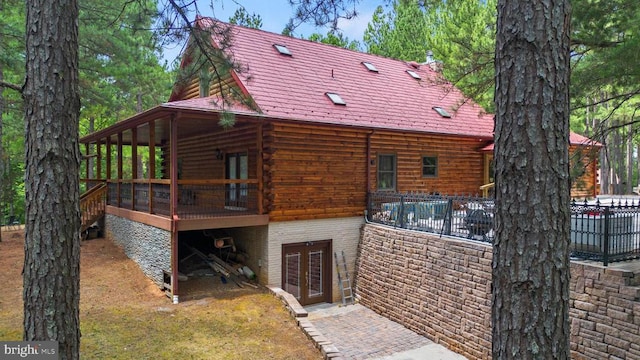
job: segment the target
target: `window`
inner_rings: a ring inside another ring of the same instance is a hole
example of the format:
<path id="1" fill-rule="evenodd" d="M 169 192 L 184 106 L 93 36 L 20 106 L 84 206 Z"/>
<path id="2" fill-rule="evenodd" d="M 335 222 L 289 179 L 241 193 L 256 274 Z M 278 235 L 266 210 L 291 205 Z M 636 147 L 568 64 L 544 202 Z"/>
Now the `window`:
<path id="1" fill-rule="evenodd" d="M 362 62 L 362 63 L 369 71 L 374 72 L 378 72 L 377 68 L 371 63 L 367 62 Z"/>
<path id="2" fill-rule="evenodd" d="M 444 108 L 440 107 L 432 107 L 433 110 L 437 112 L 440 116 L 447 118 L 451 118 L 450 112 L 449 114 Z"/>
<path id="3" fill-rule="evenodd" d="M 406 70 L 406 71 L 409 75 L 415 79 L 420 80 L 421 80 L 421 78 L 419 74 L 411 70 Z"/>
<path id="4" fill-rule="evenodd" d="M 378 156 L 378 171 L 377 182 L 379 190 L 396 190 L 396 155 L 383 154 Z"/>
<path id="5" fill-rule="evenodd" d="M 279 53 L 283 55 L 292 56 L 292 54 L 289 50 L 285 45 L 277 44 L 272 45 L 277 49 Z"/>
<path id="6" fill-rule="evenodd" d="M 438 158 L 435 156 L 423 156 L 422 159 L 422 176 L 425 177 L 437 177 L 438 173 L 437 169 L 438 165 Z"/>
<path id="7" fill-rule="evenodd" d="M 248 205 L 248 184 L 246 183 L 230 181 L 226 186 L 225 206 L 229 209 L 239 210 L 246 209 Z M 244 180 L 248 179 L 248 157 L 247 153 L 232 153 L 226 155 L 226 165 L 225 178 L 229 180 Z"/>
<path id="8" fill-rule="evenodd" d="M 327 97 L 329 97 L 334 104 L 339 105 L 346 105 L 346 103 L 338 94 L 334 93 L 326 92 L 328 93 L 325 93 Z"/>

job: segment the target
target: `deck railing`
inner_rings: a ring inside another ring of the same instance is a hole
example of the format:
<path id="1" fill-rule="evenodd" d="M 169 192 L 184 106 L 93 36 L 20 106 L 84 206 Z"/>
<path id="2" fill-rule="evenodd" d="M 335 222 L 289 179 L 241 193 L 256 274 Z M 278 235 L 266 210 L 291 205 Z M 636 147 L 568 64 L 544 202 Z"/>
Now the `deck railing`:
<path id="1" fill-rule="evenodd" d="M 492 243 L 494 239 L 494 201 L 490 198 L 475 196 L 445 196 L 437 194 L 375 192 L 369 194 L 367 214 L 368 221 L 396 227 Z M 571 202 L 571 256 L 577 259 L 586 259 L 600 261 L 605 265 L 614 262 L 640 258 L 640 202 L 631 202 L 623 199 L 605 204 L 598 201 Z"/>
<path id="2" fill-rule="evenodd" d="M 197 218 L 258 214 L 258 180 L 250 179 L 248 180 L 178 180 L 178 195 L 176 212 L 180 218 Z M 171 200 L 171 194 L 170 181 L 165 179 L 154 179 L 150 180 L 108 180 L 108 205 L 165 216 L 170 216 Z"/>
<path id="3" fill-rule="evenodd" d="M 92 224 L 104 216 L 107 193 L 107 185 L 103 182 L 94 186 L 80 196 L 81 227 L 81 232 L 83 232 L 89 228 Z"/>

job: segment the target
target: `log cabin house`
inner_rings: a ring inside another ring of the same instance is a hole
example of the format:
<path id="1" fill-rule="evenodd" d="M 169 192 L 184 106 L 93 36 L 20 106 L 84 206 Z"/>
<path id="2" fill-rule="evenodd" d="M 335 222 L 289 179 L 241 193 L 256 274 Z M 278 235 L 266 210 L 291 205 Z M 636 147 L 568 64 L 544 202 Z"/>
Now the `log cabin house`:
<path id="1" fill-rule="evenodd" d="M 222 228 L 248 256 L 245 263 L 256 273 L 259 283 L 279 286 L 296 296 L 302 304 L 340 300 L 334 256 L 343 252 L 352 270 L 369 191 L 416 191 L 446 193 L 479 193 L 480 186 L 489 183 L 494 118 L 441 77 L 437 63 L 409 63 L 239 26 L 224 25 L 231 35 L 227 58 L 242 66 L 234 70 L 222 63 L 215 78 L 210 71 L 198 72 L 176 83 L 169 101 L 80 139 L 92 164 L 86 166 L 88 180 L 107 184 L 105 231 L 160 287 L 167 286 L 176 303 L 181 292 L 178 270 L 183 241 Z M 210 18 L 197 18 L 195 28 L 211 32 L 212 45 L 222 48 L 212 27 L 222 24 Z M 182 61 L 183 69 L 197 62 L 197 51 L 188 46 Z M 220 123 L 232 116 L 234 124 L 230 127 Z"/>

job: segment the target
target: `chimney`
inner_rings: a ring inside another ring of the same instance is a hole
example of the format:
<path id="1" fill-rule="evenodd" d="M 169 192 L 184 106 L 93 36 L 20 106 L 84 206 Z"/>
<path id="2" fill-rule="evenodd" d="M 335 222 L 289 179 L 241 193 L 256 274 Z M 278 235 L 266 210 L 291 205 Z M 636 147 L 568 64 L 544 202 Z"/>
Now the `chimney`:
<path id="1" fill-rule="evenodd" d="M 431 50 L 427 50 L 426 55 L 426 60 L 424 64 L 429 66 L 433 71 L 438 72 L 442 72 L 443 68 L 443 64 L 442 61 L 435 60 L 433 56 L 433 52 Z"/>
<path id="2" fill-rule="evenodd" d="M 433 52 L 431 50 L 427 50 L 426 55 L 426 60 L 425 64 L 430 64 L 434 62 L 435 61 L 433 57 Z"/>

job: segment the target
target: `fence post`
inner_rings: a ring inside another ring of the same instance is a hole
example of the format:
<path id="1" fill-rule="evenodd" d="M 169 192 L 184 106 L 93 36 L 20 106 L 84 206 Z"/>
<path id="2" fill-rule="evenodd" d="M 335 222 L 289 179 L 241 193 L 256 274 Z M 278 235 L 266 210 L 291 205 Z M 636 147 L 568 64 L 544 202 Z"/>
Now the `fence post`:
<path id="1" fill-rule="evenodd" d="M 451 235 L 452 224 L 453 206 L 453 199 L 448 199 L 447 202 L 446 212 L 444 220 L 444 234 L 447 235 Z"/>
<path id="2" fill-rule="evenodd" d="M 610 211 L 609 207 L 605 207 L 604 210 L 604 221 L 603 244 L 603 264 L 604 266 L 608 266 L 609 258 L 609 231 L 610 215 Z"/>
<path id="3" fill-rule="evenodd" d="M 399 211 L 398 217 L 399 215 L 400 228 L 404 228 L 405 226 L 404 207 L 404 195 L 401 195 L 400 200 L 399 209 L 398 213 Z"/>
<path id="4" fill-rule="evenodd" d="M 365 197 L 366 201 L 365 218 L 367 221 L 371 221 L 370 215 L 372 212 L 372 196 L 370 192 L 368 190 Z"/>

